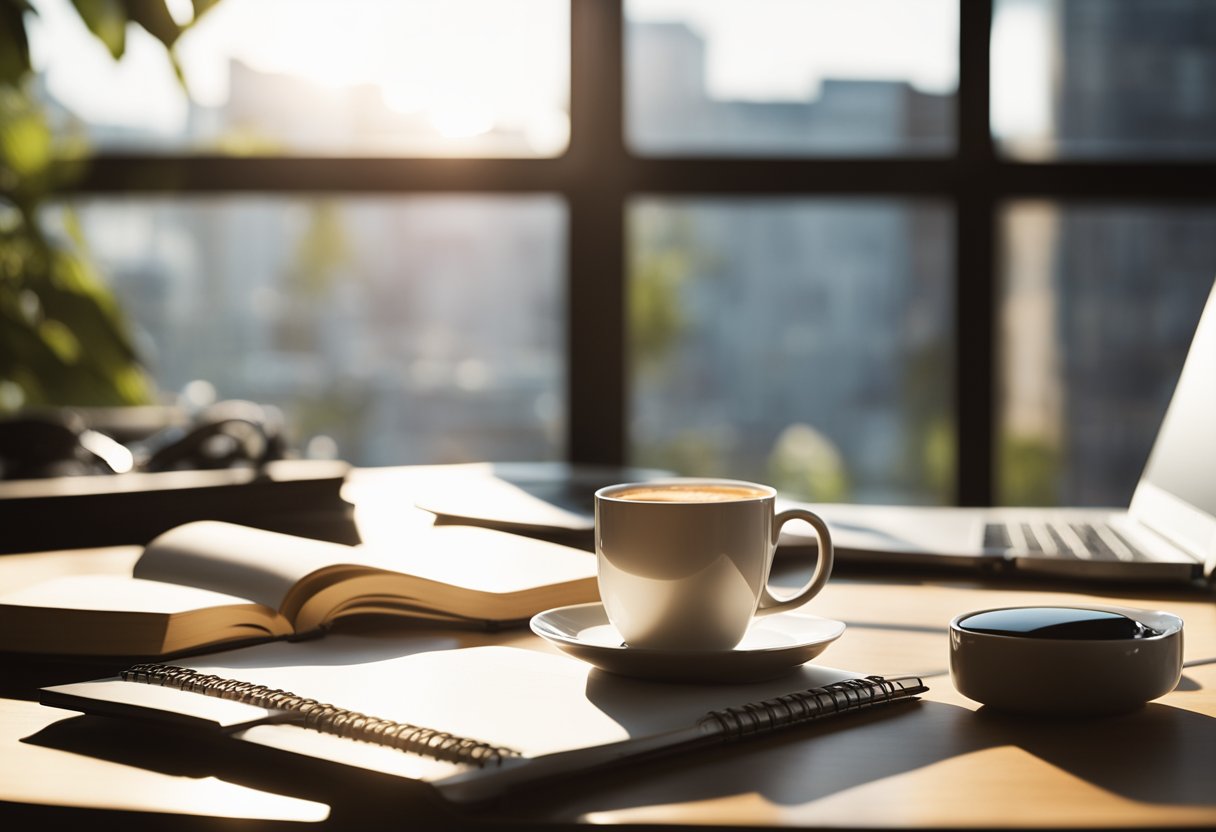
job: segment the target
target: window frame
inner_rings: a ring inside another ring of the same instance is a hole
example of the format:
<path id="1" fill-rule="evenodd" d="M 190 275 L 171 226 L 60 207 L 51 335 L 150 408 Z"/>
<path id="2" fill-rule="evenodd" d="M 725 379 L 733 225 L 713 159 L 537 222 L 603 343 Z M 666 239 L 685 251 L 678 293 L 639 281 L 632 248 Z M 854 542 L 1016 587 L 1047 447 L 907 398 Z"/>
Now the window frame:
<path id="1" fill-rule="evenodd" d="M 624 109 L 624 0 L 570 0 L 570 142 L 562 156 L 536 159 L 492 158 L 247 157 L 99 153 L 65 191 L 76 194 L 235 193 L 555 193 L 565 198 L 569 218 L 566 325 L 566 460 L 578 463 L 618 465 L 627 463 L 629 399 L 626 320 L 625 211 L 634 196 L 841 196 L 926 197 L 943 200 L 954 211 L 954 417 L 957 430 L 955 504 L 991 505 L 995 491 L 998 281 L 997 230 L 1003 204 L 1020 198 L 1044 198 L 1057 201 L 1211 203 L 1216 163 L 1204 160 L 1156 161 L 1016 161 L 998 157 L 990 130 L 990 37 L 994 0 L 959 0 L 959 61 L 955 152 L 942 157 L 816 158 L 649 158 L 633 155 L 626 146 Z"/>

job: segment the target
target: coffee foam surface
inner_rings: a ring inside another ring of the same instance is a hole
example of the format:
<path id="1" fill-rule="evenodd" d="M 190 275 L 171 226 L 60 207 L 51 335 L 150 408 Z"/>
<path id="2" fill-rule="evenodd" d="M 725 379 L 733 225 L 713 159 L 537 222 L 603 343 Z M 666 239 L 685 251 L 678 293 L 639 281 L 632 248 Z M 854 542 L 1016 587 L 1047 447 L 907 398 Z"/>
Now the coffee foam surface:
<path id="1" fill-rule="evenodd" d="M 766 496 L 765 492 L 757 489 L 734 486 L 658 486 L 654 487 L 641 487 L 624 490 L 608 495 L 614 498 L 642 502 L 676 502 L 680 503 L 725 502 L 760 498 Z"/>

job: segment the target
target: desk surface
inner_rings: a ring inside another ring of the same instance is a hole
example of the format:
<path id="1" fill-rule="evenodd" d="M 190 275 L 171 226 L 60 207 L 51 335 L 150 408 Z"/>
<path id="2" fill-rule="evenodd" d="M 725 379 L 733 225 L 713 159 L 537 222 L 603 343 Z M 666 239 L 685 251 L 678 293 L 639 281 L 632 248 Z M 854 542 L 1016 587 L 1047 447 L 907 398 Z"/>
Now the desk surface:
<path id="1" fill-rule="evenodd" d="M 857 714 L 746 746 L 596 776 L 508 803 L 486 819 L 564 826 L 586 823 L 818 828 L 1075 827 L 1216 827 L 1216 605 L 1208 592 L 1141 587 L 993 584 L 965 577 L 837 576 L 807 610 L 846 622 L 849 630 L 816 661 L 866 673 L 925 675 L 931 688 L 920 703 L 895 714 Z M 357 784 L 293 782 L 262 773 L 212 767 L 207 752 L 158 742 L 154 736 L 132 741 L 110 721 L 40 706 L 34 699 L 39 685 L 103 675 L 96 667 L 8 662 L 0 692 L 0 817 L 69 819 L 92 824 L 120 818 L 121 826 L 235 828 L 220 818 L 248 818 L 287 828 L 356 828 L 371 819 L 468 822 L 440 807 L 412 805 L 400 792 L 362 793 Z M 1018 718 L 990 712 L 956 693 L 948 676 L 947 622 L 958 613 L 990 606 L 1045 604 L 1119 603 L 1168 610 L 1185 618 L 1185 671 L 1178 689 L 1131 714 L 1101 719 L 1059 720 Z M 0 557 L 0 586 L 10 588 L 56 574 L 127 571 L 139 551 L 131 547 Z M 363 482 L 394 506 L 375 522 L 365 518 L 372 535 L 392 536 L 394 524 L 428 522 L 427 517 L 399 510 L 416 478 L 379 473 Z M 544 651 L 554 649 L 526 631 L 470 633 L 444 631 L 453 645 L 504 644 Z M 404 639 L 434 637 L 423 624 L 378 622 Z M 774 580 L 794 586 L 801 576 L 784 571 Z M 357 505 L 374 504 L 367 491 Z"/>

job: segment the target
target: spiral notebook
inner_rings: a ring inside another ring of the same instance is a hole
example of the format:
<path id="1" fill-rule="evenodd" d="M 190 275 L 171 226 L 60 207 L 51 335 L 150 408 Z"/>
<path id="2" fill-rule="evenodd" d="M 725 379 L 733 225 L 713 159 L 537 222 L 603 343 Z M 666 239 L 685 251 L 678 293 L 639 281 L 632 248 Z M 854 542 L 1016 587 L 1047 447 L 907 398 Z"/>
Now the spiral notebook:
<path id="1" fill-rule="evenodd" d="M 522 787 L 625 763 L 753 737 L 850 711 L 909 700 L 926 689 L 919 678 L 864 677 L 832 668 L 810 666 L 771 682 L 730 686 L 661 685 L 604 674 L 573 658 L 511 647 L 492 646 L 393 654 L 390 646 L 353 637 L 335 637 L 332 641 L 236 651 L 187 665 L 142 664 L 114 678 L 43 688 L 42 704 L 100 715 L 154 720 L 232 738 L 238 751 L 254 746 L 302 763 L 354 767 L 430 785 L 444 798 L 459 803 L 481 803 Z"/>

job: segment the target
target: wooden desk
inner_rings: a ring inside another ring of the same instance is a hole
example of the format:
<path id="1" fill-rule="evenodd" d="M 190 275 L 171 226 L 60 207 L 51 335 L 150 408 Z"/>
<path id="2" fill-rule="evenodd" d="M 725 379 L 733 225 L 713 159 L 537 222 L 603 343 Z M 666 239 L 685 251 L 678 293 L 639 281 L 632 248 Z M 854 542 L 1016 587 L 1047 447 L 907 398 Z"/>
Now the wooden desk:
<path id="1" fill-rule="evenodd" d="M 566 827 L 586 823 L 809 828 L 999 828 L 1216 827 L 1216 606 L 1210 593 L 1115 586 L 1079 591 L 1071 586 L 990 584 L 962 578 L 838 575 L 807 610 L 847 622 L 849 630 L 816 661 L 868 673 L 926 675 L 931 688 L 921 702 L 890 715 L 879 711 L 845 717 L 754 744 L 586 778 L 513 801 L 481 818 L 496 824 Z M 134 741 L 107 721 L 43 707 L 33 701 L 38 685 L 102 675 L 97 668 L 7 662 L 0 680 L 0 818 L 64 820 L 152 828 L 250 828 L 222 818 L 261 819 L 252 826 L 346 829 L 386 823 L 465 826 L 471 820 L 440 807 L 414 805 L 393 789 L 363 791 L 357 779 L 347 783 L 294 782 L 280 773 L 242 771 L 222 756 L 145 735 Z M 947 622 L 956 614 L 989 606 L 1044 604 L 1120 603 L 1168 610 L 1184 617 L 1186 670 L 1177 690 L 1129 715 L 1091 720 L 1026 719 L 992 713 L 956 694 L 948 674 Z M 0 557 L 0 586 L 10 587 L 64 572 L 125 570 L 138 553 L 130 548 Z M 489 634 L 447 630 L 441 636 L 452 646 L 493 643 L 546 651 L 553 649 L 524 630 Z M 436 637 L 436 632 L 416 623 L 380 624 L 404 639 Z M 783 572 L 777 580 L 794 586 L 800 575 Z M 426 522 L 406 512 L 394 522 Z"/>

